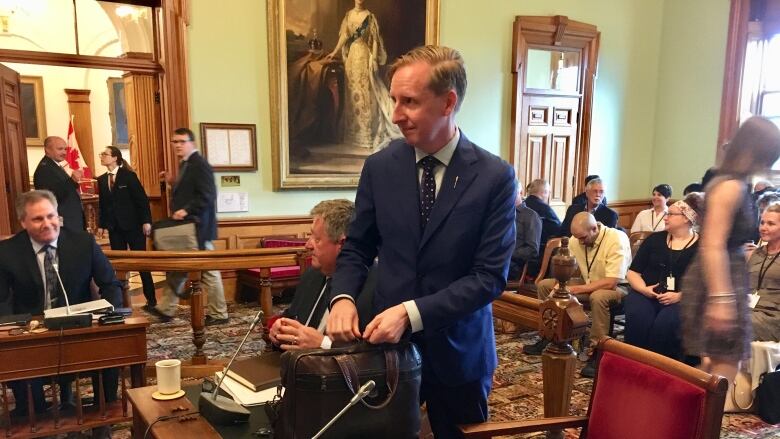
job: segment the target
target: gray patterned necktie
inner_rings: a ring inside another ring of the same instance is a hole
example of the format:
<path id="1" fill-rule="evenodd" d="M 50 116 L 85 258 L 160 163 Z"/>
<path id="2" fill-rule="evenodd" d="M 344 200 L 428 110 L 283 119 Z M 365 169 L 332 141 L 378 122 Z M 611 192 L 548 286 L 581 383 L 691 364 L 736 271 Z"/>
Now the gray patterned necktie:
<path id="1" fill-rule="evenodd" d="M 44 309 L 48 309 L 56 307 L 59 297 L 60 288 L 57 274 L 54 269 L 54 265 L 56 256 L 56 248 L 48 244 L 39 251 L 45 252 L 44 259 L 44 273 L 46 282 L 45 291 Z"/>
<path id="2" fill-rule="evenodd" d="M 432 155 L 428 155 L 418 162 L 422 167 L 423 172 L 420 184 L 420 205 L 421 225 L 423 229 L 427 225 L 436 197 L 436 184 L 434 174 L 434 168 L 442 163 Z"/>

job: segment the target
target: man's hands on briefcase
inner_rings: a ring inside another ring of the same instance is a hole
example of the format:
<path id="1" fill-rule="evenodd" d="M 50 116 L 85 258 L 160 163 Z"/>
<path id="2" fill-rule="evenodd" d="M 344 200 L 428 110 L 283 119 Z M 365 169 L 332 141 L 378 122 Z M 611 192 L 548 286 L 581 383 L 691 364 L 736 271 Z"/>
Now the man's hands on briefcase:
<path id="1" fill-rule="evenodd" d="M 347 298 L 338 300 L 332 305 L 328 319 L 327 328 L 328 335 L 335 341 L 351 341 L 361 337 L 372 344 L 389 343 L 397 343 L 410 324 L 409 318 L 405 307 L 401 304 L 391 307 L 380 313 L 367 325 L 365 331 L 361 335 L 358 326 L 358 316 L 355 304 Z"/>

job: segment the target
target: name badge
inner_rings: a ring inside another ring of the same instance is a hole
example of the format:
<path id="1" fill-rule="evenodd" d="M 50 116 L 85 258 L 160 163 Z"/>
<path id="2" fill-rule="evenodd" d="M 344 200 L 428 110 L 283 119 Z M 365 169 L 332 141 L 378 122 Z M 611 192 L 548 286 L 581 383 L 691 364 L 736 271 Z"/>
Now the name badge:
<path id="1" fill-rule="evenodd" d="M 751 294 L 749 294 L 749 306 L 752 310 L 756 306 L 760 299 L 760 297 L 757 292 L 758 291 L 756 291 Z"/>
<path id="2" fill-rule="evenodd" d="M 676 291 L 675 278 L 672 276 L 668 276 L 666 279 L 666 287 L 667 291 Z"/>

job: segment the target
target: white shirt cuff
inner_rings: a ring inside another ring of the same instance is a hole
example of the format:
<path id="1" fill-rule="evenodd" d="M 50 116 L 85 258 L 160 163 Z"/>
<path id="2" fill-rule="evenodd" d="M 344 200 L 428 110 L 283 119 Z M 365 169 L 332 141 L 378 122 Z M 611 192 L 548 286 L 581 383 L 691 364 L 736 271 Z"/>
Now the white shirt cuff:
<path id="1" fill-rule="evenodd" d="M 332 342 L 330 338 L 326 335 L 327 336 L 324 336 L 320 346 L 321 349 L 330 349 L 332 345 Z"/>
<path id="2" fill-rule="evenodd" d="M 412 331 L 412 334 L 423 330 L 423 322 L 418 308 L 414 300 L 410 300 L 402 303 L 406 311 L 409 318 Z"/>
<path id="3" fill-rule="evenodd" d="M 354 299 L 350 295 L 346 294 L 341 294 L 336 296 L 331 300 L 329 305 L 332 307 L 333 303 L 334 303 L 338 300 L 343 298 L 347 298 L 348 299 L 354 303 Z"/>

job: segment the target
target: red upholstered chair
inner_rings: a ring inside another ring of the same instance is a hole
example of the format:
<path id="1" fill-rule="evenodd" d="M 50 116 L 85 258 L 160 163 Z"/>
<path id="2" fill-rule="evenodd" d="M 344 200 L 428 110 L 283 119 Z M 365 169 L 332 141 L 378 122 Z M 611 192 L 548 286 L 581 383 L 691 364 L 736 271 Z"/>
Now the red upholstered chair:
<path id="1" fill-rule="evenodd" d="M 283 290 L 287 288 L 294 288 L 298 283 L 301 275 L 305 269 L 309 266 L 310 258 L 307 258 L 298 265 L 279 267 L 272 267 L 270 270 L 271 291 L 274 296 L 280 296 Z M 262 248 L 301 247 L 305 246 L 308 238 L 299 238 L 293 235 L 264 236 L 257 247 Z M 237 274 L 237 282 L 242 290 L 245 288 L 253 292 L 259 292 L 260 288 L 260 269 L 250 269 L 246 270 L 240 270 Z"/>
<path id="2" fill-rule="evenodd" d="M 599 363 L 587 415 L 583 417 L 574 416 L 524 421 L 492 422 L 460 426 L 467 438 L 487 438 L 495 436 L 572 428 L 582 428 L 580 438 L 607 439 L 713 439 L 719 437 L 727 386 L 726 378 L 709 374 L 658 354 L 605 337 L 598 344 Z"/>

